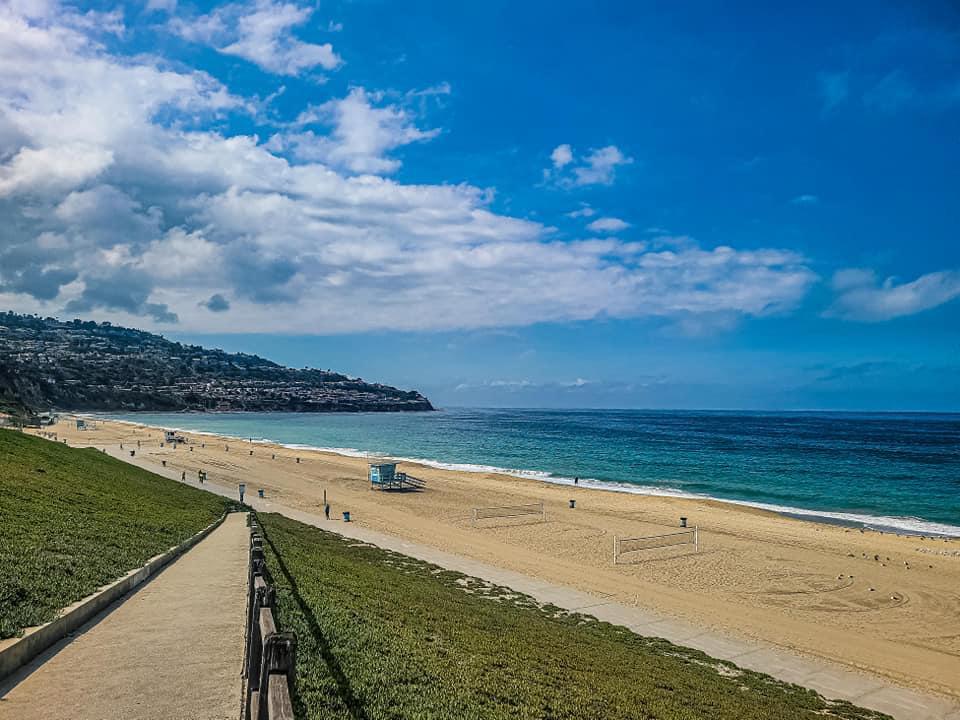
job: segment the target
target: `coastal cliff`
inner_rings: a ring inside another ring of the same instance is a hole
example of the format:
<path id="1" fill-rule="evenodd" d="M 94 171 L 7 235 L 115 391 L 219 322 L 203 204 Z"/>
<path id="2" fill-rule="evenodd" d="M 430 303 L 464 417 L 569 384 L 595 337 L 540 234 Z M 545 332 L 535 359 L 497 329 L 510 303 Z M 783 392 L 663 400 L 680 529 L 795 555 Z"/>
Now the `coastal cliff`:
<path id="1" fill-rule="evenodd" d="M 63 322 L 58 319 L 0 312 L 0 409 L 37 412 L 51 409 L 85 411 L 257 411 L 308 412 L 425 411 L 434 409 L 428 399 L 417 391 L 406 391 L 327 370 L 288 368 L 257 356 L 181 344 L 151 333 L 103 323 L 76 320 Z"/>

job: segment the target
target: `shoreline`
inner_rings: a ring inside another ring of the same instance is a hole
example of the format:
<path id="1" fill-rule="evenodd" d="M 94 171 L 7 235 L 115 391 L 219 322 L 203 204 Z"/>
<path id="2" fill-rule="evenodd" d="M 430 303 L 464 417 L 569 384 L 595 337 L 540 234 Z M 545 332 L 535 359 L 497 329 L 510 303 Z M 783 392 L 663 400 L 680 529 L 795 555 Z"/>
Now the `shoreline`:
<path id="1" fill-rule="evenodd" d="M 241 442 L 249 442 L 365 460 L 383 459 L 440 470 L 478 474 L 492 474 L 568 487 L 651 497 L 660 497 L 703 502 L 712 502 L 763 511 L 795 520 L 891 534 L 903 537 L 960 539 L 960 526 L 909 516 L 895 517 L 835 510 L 824 510 L 699 494 L 669 488 L 582 477 L 578 485 L 574 485 L 574 479 L 546 471 L 469 463 L 450 462 L 436 459 L 403 456 L 379 451 L 289 443 L 266 437 L 238 437 L 207 430 L 198 430 L 167 425 L 161 426 L 130 420 L 122 420 L 100 413 L 74 413 L 79 417 L 192 434 L 228 438 Z"/>
<path id="2" fill-rule="evenodd" d="M 78 431 L 68 422 L 51 429 L 72 446 L 101 448 L 121 460 L 164 474 L 196 478 L 197 470 L 206 471 L 210 484 L 231 489 L 244 482 L 251 497 L 263 488 L 266 508 L 270 503 L 322 515 L 324 498 L 331 504 L 331 522 L 338 522 L 342 511 L 351 511 L 351 524 L 556 584 L 652 611 L 736 638 L 754 640 L 882 676 L 901 684 L 960 698 L 960 638 L 956 630 L 956 609 L 960 603 L 960 540 L 864 531 L 787 516 L 762 509 L 711 500 L 643 495 L 556 484 L 492 473 L 453 471 L 404 462 L 401 469 L 427 482 L 424 491 L 392 493 L 370 490 L 366 459 L 205 432 L 181 431 L 188 444 L 159 447 L 164 437 L 155 425 L 99 419 L 95 429 Z M 616 565 L 611 561 L 614 537 L 646 537 L 674 532 L 681 516 L 699 529 L 700 548 L 677 546 L 646 551 Z M 537 522 L 497 522 L 479 527 L 472 524 L 472 508 L 543 502 L 547 515 Z"/>

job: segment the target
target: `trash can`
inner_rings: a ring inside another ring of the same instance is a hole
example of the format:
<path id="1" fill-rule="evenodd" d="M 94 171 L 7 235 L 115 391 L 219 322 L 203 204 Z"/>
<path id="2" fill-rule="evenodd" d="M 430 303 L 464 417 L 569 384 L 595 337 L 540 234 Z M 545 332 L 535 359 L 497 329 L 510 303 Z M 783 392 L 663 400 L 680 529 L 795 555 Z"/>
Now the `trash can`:
<path id="1" fill-rule="evenodd" d="M 570 499 L 569 502 L 569 506 L 572 510 L 573 509 L 576 507 L 576 500 L 574 499 Z"/>
<path id="2" fill-rule="evenodd" d="M 264 489 L 260 488 L 259 490 L 258 488 L 258 495 L 261 499 L 262 498 L 264 497 Z"/>
<path id="3" fill-rule="evenodd" d="M 687 526 L 687 518 L 685 517 L 680 517 L 680 527 L 686 528 Z"/>
<path id="4" fill-rule="evenodd" d="M 162 461 L 162 466 L 165 467 L 166 467 L 166 460 L 162 460 L 161 463 Z"/>
<path id="5" fill-rule="evenodd" d="M 343 521 L 346 522 L 350 522 L 350 511 L 343 511 Z"/>

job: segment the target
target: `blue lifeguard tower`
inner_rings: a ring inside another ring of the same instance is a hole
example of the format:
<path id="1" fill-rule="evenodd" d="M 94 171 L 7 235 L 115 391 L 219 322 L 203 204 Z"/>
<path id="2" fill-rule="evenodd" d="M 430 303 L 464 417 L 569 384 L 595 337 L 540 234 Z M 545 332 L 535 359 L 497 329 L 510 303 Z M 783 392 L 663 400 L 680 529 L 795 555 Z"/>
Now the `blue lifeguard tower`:
<path id="1" fill-rule="evenodd" d="M 425 488 L 425 483 L 420 479 L 410 476 L 403 472 L 397 472 L 397 463 L 377 463 L 369 465 L 369 477 L 372 489 L 393 491 L 416 490 L 421 490 Z"/>

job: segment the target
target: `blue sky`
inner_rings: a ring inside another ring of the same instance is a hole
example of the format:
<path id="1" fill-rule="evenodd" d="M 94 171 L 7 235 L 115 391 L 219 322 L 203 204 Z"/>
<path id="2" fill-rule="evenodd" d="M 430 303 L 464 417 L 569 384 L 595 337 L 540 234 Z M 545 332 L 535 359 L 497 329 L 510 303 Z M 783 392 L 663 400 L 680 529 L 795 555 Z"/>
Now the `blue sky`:
<path id="1" fill-rule="evenodd" d="M 953 3 L 810 4 L 790 10 L 765 4 L 578 2 L 285 2 L 262 0 L 214 4 L 153 0 L 126 4 L 7 0 L 0 13 L 0 307 L 65 317 L 82 316 L 156 330 L 172 338 L 260 353 L 291 365 L 315 365 L 424 390 L 440 405 L 960 410 L 960 12 Z"/>

